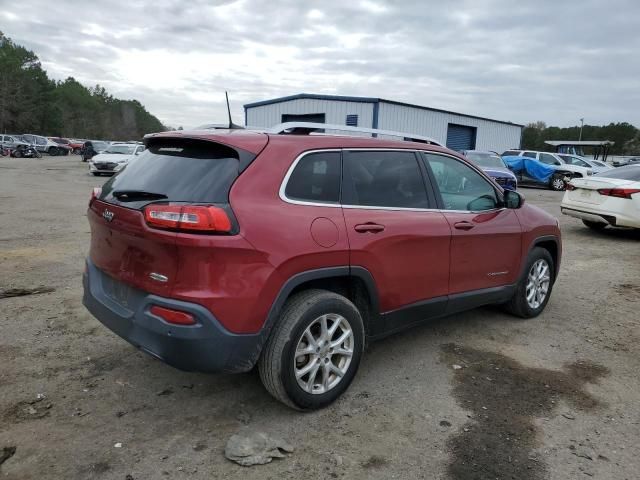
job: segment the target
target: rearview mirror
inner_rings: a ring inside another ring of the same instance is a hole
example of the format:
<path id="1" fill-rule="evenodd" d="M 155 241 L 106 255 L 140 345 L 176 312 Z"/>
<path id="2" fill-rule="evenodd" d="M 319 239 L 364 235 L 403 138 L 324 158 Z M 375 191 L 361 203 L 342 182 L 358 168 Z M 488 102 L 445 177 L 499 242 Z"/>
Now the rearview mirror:
<path id="1" fill-rule="evenodd" d="M 517 209 L 521 208 L 524 203 L 525 199 L 519 192 L 512 190 L 504 190 L 504 203 L 506 208 L 511 209 Z"/>

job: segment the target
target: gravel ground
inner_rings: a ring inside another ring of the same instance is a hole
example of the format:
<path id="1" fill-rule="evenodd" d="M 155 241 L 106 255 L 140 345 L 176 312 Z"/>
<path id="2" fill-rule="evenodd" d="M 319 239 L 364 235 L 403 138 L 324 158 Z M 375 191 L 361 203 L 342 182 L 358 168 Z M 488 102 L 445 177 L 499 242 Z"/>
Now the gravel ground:
<path id="1" fill-rule="evenodd" d="M 177 371 L 134 349 L 99 324 L 81 306 L 81 275 L 90 237 L 85 211 L 91 188 L 107 180 L 90 176 L 78 157 L 45 157 L 41 159 L 0 159 L 0 292 L 0 370 L 0 477 L 11 479 L 79 479 L 236 478 L 244 480 L 272 478 L 469 478 L 565 479 L 569 478 L 632 479 L 640 472 L 640 378 L 640 233 L 620 230 L 590 231 L 575 219 L 559 215 L 560 193 L 525 188 L 526 199 L 559 217 L 565 241 L 561 273 L 546 312 L 529 322 L 512 318 L 493 308 L 485 308 L 430 323 L 369 346 L 354 384 L 336 404 L 316 413 L 297 413 L 278 403 L 264 391 L 255 372 L 236 376 L 192 374 Z M 259 431 L 281 436 L 296 447 L 292 455 L 263 466 L 241 467 L 223 458 L 225 442 L 233 433 Z M 30 295 L 6 297 L 12 289 L 41 289 Z"/>

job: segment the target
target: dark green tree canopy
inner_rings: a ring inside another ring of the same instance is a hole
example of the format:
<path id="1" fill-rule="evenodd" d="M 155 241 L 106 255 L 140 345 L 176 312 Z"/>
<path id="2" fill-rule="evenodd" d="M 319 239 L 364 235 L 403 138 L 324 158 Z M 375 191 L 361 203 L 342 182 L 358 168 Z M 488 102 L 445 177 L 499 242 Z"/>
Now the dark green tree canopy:
<path id="1" fill-rule="evenodd" d="M 148 133 L 166 130 L 165 126 L 136 100 L 120 100 L 113 97 L 100 85 L 90 88 L 85 87 L 72 77 L 57 82 L 49 78 L 43 69 L 37 56 L 32 52 L 16 44 L 0 32 L 0 132 L 13 133 L 33 133 L 49 136 L 120 140 L 136 140 Z"/>

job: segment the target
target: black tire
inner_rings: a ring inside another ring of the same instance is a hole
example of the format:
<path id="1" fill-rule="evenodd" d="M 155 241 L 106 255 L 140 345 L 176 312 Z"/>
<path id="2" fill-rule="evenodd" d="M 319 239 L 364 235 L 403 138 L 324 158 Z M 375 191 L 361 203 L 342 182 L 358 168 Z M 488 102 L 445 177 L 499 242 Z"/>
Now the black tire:
<path id="1" fill-rule="evenodd" d="M 50 147 L 47 152 L 50 156 L 58 156 L 59 154 L 59 149 L 55 147 Z"/>
<path id="2" fill-rule="evenodd" d="M 22 156 L 22 154 L 20 150 L 14 150 L 11 156 L 15 158 L 21 158 Z"/>
<path id="3" fill-rule="evenodd" d="M 555 265 L 552 257 L 548 250 L 538 247 L 534 247 L 528 255 L 523 273 L 517 284 L 516 291 L 513 296 L 504 306 L 507 311 L 512 314 L 524 318 L 532 318 L 537 316 L 543 311 L 547 304 L 551 295 L 555 278 Z M 545 260 L 548 266 L 550 275 L 550 279 L 547 293 L 545 298 L 537 308 L 532 307 L 527 301 L 526 296 L 526 291 L 529 274 L 532 267 L 537 260 Z"/>
<path id="4" fill-rule="evenodd" d="M 598 231 L 604 230 L 607 226 L 607 224 L 605 223 L 595 222 L 586 220 L 582 220 L 583 224 L 589 228 Z"/>
<path id="5" fill-rule="evenodd" d="M 365 340 L 365 332 L 362 317 L 354 304 L 343 296 L 324 290 L 313 289 L 301 292 L 291 297 L 284 306 L 278 322 L 275 326 L 263 350 L 258 367 L 262 383 L 272 396 L 291 407 L 300 410 L 310 410 L 322 408 L 332 403 L 347 389 L 355 376 L 362 356 Z M 295 351 L 305 330 L 321 316 L 329 313 L 338 314 L 348 321 L 353 337 L 353 353 L 346 371 L 339 382 L 325 393 L 308 393 L 298 383 L 295 376 Z"/>
<path id="6" fill-rule="evenodd" d="M 555 173 L 557 174 L 553 174 L 550 180 L 550 188 L 555 191 L 563 191 L 567 188 L 566 187 L 564 180 L 564 175 Z"/>

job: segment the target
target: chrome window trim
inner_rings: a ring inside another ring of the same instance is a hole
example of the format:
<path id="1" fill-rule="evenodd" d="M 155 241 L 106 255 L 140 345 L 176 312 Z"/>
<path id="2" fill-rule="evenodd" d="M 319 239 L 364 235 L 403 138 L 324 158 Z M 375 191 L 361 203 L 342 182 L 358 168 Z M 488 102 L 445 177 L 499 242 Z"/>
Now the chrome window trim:
<path id="1" fill-rule="evenodd" d="M 504 210 L 506 207 L 480 211 L 462 210 L 450 210 L 434 208 L 420 208 L 400 207 L 357 205 L 342 204 L 339 202 L 315 202 L 292 199 L 286 196 L 285 191 L 289 180 L 295 168 L 301 159 L 310 154 L 315 153 L 337 152 L 348 151 L 395 151 L 417 153 L 424 152 L 449 157 L 460 162 L 460 159 L 452 155 L 446 153 L 427 150 L 421 150 L 413 148 L 392 148 L 361 147 L 357 148 L 342 148 L 316 149 L 305 151 L 298 155 L 287 171 L 279 189 L 279 198 L 286 203 L 297 205 L 336 208 L 372 210 L 399 211 L 427 212 L 454 213 L 475 213 L 473 214 L 487 213 Z"/>

